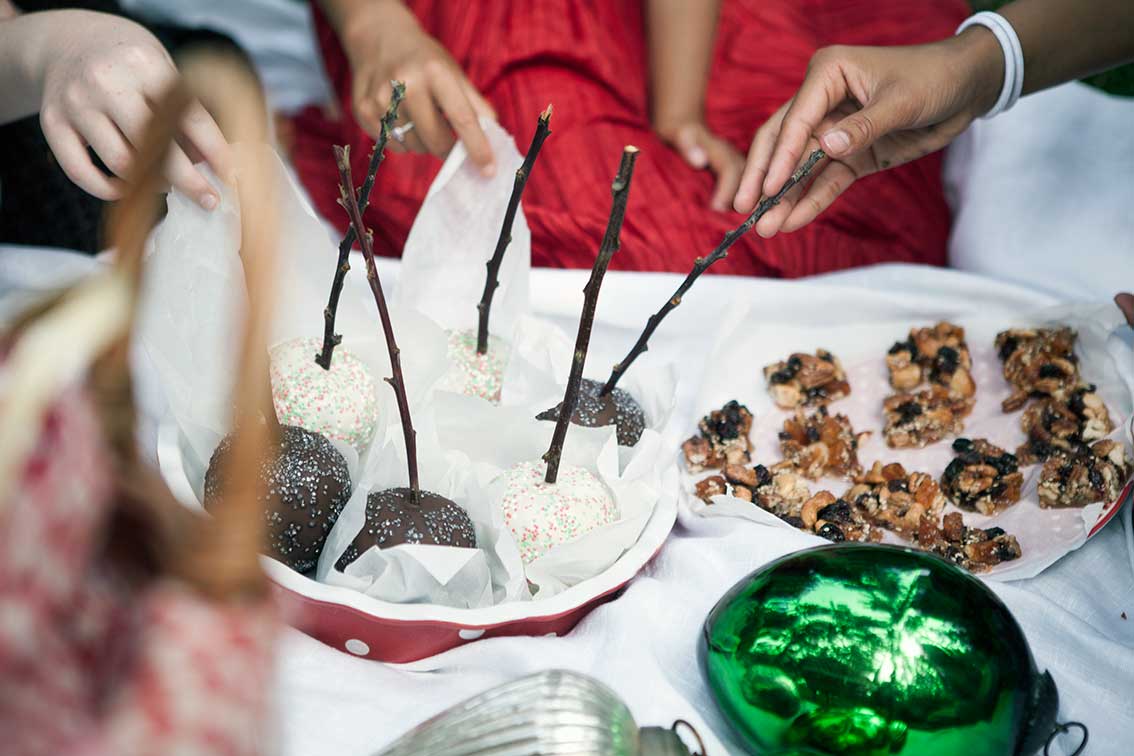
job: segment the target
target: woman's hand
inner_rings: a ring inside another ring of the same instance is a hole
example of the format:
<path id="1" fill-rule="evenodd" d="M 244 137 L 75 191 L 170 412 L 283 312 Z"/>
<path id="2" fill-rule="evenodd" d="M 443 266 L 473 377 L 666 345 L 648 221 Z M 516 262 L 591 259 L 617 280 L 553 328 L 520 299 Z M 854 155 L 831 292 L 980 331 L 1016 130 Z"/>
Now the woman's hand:
<path id="1" fill-rule="evenodd" d="M 152 113 L 151 106 L 179 76 L 173 62 L 161 44 L 144 28 L 128 20 L 104 14 L 79 11 L 62 11 L 29 15 L 11 22 L 45 21 L 44 36 L 34 53 L 38 59 L 42 96 L 39 108 L 42 130 L 61 168 L 79 187 L 104 200 L 118 199 L 134 155 Z M 182 126 L 182 145 L 209 162 L 222 177 L 228 170 L 228 144 L 216 124 L 200 104 L 193 105 Z M 181 146 L 174 145 L 167 160 L 167 176 L 173 185 L 209 210 L 220 200 Z M 94 164 L 87 150 L 88 144 L 115 177 L 108 177 Z"/>
<path id="2" fill-rule="evenodd" d="M 714 134 L 703 122 L 697 119 L 691 119 L 675 125 L 663 125 L 656 128 L 658 134 L 680 154 L 692 168 L 711 170 L 718 180 L 711 201 L 711 209 L 722 212 L 727 211 L 736 193 L 745 163 L 743 155 L 728 142 Z"/>
<path id="3" fill-rule="evenodd" d="M 411 12 L 399 2 L 387 0 L 354 5 L 340 25 L 340 36 L 353 72 L 352 99 L 356 119 L 372 136 L 376 136 L 391 95 L 391 79 L 405 82 L 406 92 L 400 120 L 413 122 L 414 128 L 405 135 L 405 147 L 413 151 L 428 152 L 439 157 L 446 156 L 454 143 L 454 134 L 463 141 L 473 162 L 488 176 L 495 172 L 494 155 L 479 122 L 480 117 L 496 118 L 492 108 L 471 83 L 443 46 L 425 32 Z"/>
<path id="4" fill-rule="evenodd" d="M 862 47 L 829 47 L 815 53 L 800 91 L 756 132 L 734 205 L 739 212 L 750 212 L 761 195 L 775 194 L 809 153 L 821 145 L 831 159 L 820 164 L 809 187 L 802 194 L 797 188 L 761 219 L 756 228 L 764 238 L 781 231 L 793 231 L 812 221 L 858 178 L 920 158 L 947 145 L 994 104 L 1004 75 L 1002 52 L 992 32 L 976 27 L 957 37 L 928 45 L 884 48 Z"/>

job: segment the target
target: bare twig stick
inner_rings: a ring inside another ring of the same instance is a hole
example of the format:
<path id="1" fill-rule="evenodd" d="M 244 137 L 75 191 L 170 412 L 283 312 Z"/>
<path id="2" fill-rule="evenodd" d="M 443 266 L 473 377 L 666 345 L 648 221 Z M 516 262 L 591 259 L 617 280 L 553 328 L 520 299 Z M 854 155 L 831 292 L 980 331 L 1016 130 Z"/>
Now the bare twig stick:
<path id="1" fill-rule="evenodd" d="M 584 367 L 601 285 L 610 261 L 620 245 L 620 234 L 625 214 L 633 171 L 638 152 L 637 147 L 627 146 L 623 151 L 618 172 L 612 184 L 612 205 L 607 227 L 592 268 L 591 275 L 584 289 L 584 300 L 569 378 L 550 446 L 542 459 L 547 463 L 546 482 L 553 485 L 556 481 L 564 442 L 567 429 L 578 403 Z"/>
<path id="2" fill-rule="evenodd" d="M 609 394 L 632 363 L 644 352 L 648 350 L 648 341 L 667 314 L 680 305 L 683 297 L 695 282 L 710 266 L 727 257 L 728 249 L 755 225 L 764 214 L 780 203 L 785 194 L 805 178 L 826 153 L 816 149 L 775 195 L 762 200 L 744 222 L 737 228 L 727 234 L 722 241 L 707 258 L 697 257 L 691 271 L 675 292 L 658 311 L 648 319 L 646 327 L 625 358 L 614 365 L 610 376 L 600 391 L 600 396 Z"/>
<path id="3" fill-rule="evenodd" d="M 513 190 L 506 211 L 498 240 L 493 255 L 486 264 L 487 274 L 481 301 L 477 306 L 479 318 L 478 325 L 477 354 L 486 354 L 488 347 L 490 310 L 494 293 L 499 284 L 498 274 L 506 249 L 512 240 L 511 231 L 521 198 L 543 143 L 550 133 L 549 123 L 552 113 L 551 104 L 539 117 L 536 130 L 522 164 L 515 174 Z"/>
<path id="4" fill-rule="evenodd" d="M 324 310 L 324 334 L 322 348 L 315 358 L 315 362 L 326 370 L 330 369 L 334 349 L 341 341 L 341 335 L 334 333 L 337 310 L 345 277 L 350 268 L 349 261 L 349 254 L 356 237 L 354 227 L 350 226 L 340 244 L 336 270 L 332 285 L 328 304 Z M 377 170 L 383 161 L 386 147 L 391 129 L 396 118 L 399 106 L 404 97 L 405 87 L 402 82 L 394 81 L 392 85 L 392 94 L 390 103 L 381 123 L 381 129 L 371 153 L 366 177 L 357 198 L 361 214 L 367 209 Z"/>
<path id="5" fill-rule="evenodd" d="M 400 360 L 400 351 L 396 343 L 390 315 L 378 275 L 372 245 L 372 237 L 363 224 L 360 208 L 354 193 L 349 158 L 349 147 L 334 146 L 335 154 L 340 176 L 340 203 L 346 210 L 360 243 L 367 269 L 368 281 L 378 308 L 391 363 L 392 377 L 386 379 L 395 392 L 405 441 L 411 499 L 414 504 L 420 502 L 420 490 L 416 451 L 416 434 L 413 428 Z"/>

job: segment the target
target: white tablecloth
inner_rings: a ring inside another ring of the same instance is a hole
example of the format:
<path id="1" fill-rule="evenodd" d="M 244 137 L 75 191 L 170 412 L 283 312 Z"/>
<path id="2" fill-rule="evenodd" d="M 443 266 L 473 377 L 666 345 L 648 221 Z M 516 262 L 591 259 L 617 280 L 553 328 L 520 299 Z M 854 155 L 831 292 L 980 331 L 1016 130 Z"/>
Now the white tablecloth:
<path id="1" fill-rule="evenodd" d="M 727 518 L 703 519 L 684 512 L 664 549 L 618 599 L 595 610 L 566 637 L 491 639 L 475 642 L 407 668 L 360 660 L 289 629 L 283 634 L 276 689 L 279 740 L 274 749 L 288 756 L 360 756 L 373 753 L 419 721 L 490 686 L 552 666 L 578 670 L 599 677 L 624 697 L 640 724 L 667 725 L 679 717 L 695 723 L 713 755 L 740 750 L 713 704 L 696 659 L 702 621 L 719 596 L 743 576 L 780 555 L 816 543 L 814 537 Z M 1084 721 L 1091 729 L 1090 754 L 1125 754 L 1134 727 L 1134 531 L 1129 505 L 1097 536 L 1033 580 L 992 585 L 1025 629 L 1040 669 L 1050 669 L 1061 691 L 1060 718 Z M 712 276 L 702 279 L 651 342 L 651 357 L 675 360 L 683 372 L 670 440 L 675 446 L 705 408 L 696 402 L 696 391 L 715 329 L 738 297 L 752 301 L 782 298 L 789 287 L 838 286 L 844 299 L 860 290 L 863 307 L 827 314 L 847 323 L 880 306 L 874 291 L 900 291 L 924 304 L 924 319 L 991 310 L 1021 311 L 1057 303 L 1052 295 L 966 273 L 909 266 L 884 266 L 831 275 L 798 284 Z M 677 286 L 678 275 L 610 273 L 603 285 L 589 363 L 594 371 L 617 360 L 640 329 L 645 313 Z M 0 320 L 17 293 L 45 289 L 58 281 L 83 274 L 95 265 L 88 257 L 0 246 Z M 532 298 L 539 312 L 573 333 L 586 272 L 538 270 L 532 275 Z M 161 410 L 161 395 L 140 365 L 139 385 L 148 428 Z M 383 281 L 396 281 L 397 263 L 381 264 Z"/>
<path id="2" fill-rule="evenodd" d="M 604 680 L 626 700 L 640 724 L 667 725 L 679 717 L 695 723 L 713 754 L 738 752 L 739 746 L 716 711 L 696 660 L 702 620 L 719 596 L 740 578 L 771 559 L 816 542 L 810 537 L 730 519 L 705 520 L 685 513 L 657 559 L 613 602 L 599 607 L 566 637 L 491 639 L 473 643 L 413 666 L 429 671 L 411 671 L 351 657 L 291 630 L 285 635 L 279 667 L 278 710 L 283 754 L 367 755 L 431 714 L 495 684 L 548 667 L 573 668 Z M 1040 668 L 1050 669 L 1061 690 L 1061 717 L 1085 721 L 1091 729 L 1091 754 L 1122 754 L 1134 721 L 1134 551 L 1129 506 L 1092 541 L 1032 581 L 992 585 L 1024 627 Z M 894 290 L 926 298 L 925 318 L 999 308 L 1020 310 L 1054 304 L 1052 296 L 958 272 L 889 265 L 815 279 L 831 286 L 861 287 L 864 302 L 870 290 Z M 702 280 L 651 343 L 651 355 L 676 359 L 683 370 L 673 439 L 692 428 L 699 411 L 694 395 L 714 327 L 736 296 L 765 297 L 783 282 L 711 277 Z M 646 308 L 662 300 L 679 282 L 679 276 L 611 273 L 603 287 L 589 365 L 609 365 L 619 357 L 641 326 Z M 584 271 L 534 271 L 532 299 L 539 311 L 573 332 Z M 942 309 L 938 301 L 948 291 L 952 304 Z M 831 315 L 853 321 L 854 311 Z"/>

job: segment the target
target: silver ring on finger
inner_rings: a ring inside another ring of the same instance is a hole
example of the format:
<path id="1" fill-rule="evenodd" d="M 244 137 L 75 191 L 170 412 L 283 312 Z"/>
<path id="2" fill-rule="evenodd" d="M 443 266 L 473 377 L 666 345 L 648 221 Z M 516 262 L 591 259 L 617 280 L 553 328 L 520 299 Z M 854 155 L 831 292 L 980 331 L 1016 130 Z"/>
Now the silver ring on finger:
<path id="1" fill-rule="evenodd" d="M 406 135 L 414 129 L 414 121 L 409 121 L 404 124 L 395 127 L 391 129 L 390 133 L 394 140 L 404 146 Z"/>

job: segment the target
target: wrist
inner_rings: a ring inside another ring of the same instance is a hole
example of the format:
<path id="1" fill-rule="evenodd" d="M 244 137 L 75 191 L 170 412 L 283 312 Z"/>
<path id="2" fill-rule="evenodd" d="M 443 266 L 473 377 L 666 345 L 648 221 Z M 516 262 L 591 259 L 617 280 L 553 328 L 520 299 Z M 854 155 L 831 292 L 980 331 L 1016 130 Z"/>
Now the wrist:
<path id="1" fill-rule="evenodd" d="M 693 106 L 663 108 L 655 107 L 651 116 L 651 124 L 655 132 L 664 139 L 672 142 L 681 128 L 690 124 L 700 125 L 704 124 L 703 110 L 699 107 Z"/>
<path id="2" fill-rule="evenodd" d="M 370 2 L 353 4 L 350 9 L 339 21 L 339 34 L 341 43 L 349 59 L 363 58 L 373 54 L 377 38 L 383 37 L 389 40 L 391 34 L 399 36 L 420 31 L 420 27 L 414 14 L 399 0 L 374 0 Z"/>
<path id="3" fill-rule="evenodd" d="M 47 68 L 53 57 L 51 53 L 50 34 L 53 20 L 59 23 L 67 23 L 59 16 L 72 11 L 50 11 L 32 14 L 25 14 L 11 18 L 0 24 L 0 69 L 7 70 L 4 87 L 5 101 L 0 109 L 0 123 L 33 114 L 39 110 L 42 102 Z"/>
<path id="4" fill-rule="evenodd" d="M 951 55 L 951 69 L 964 84 L 963 89 L 966 109 L 976 118 L 989 112 L 996 104 L 1003 85 L 1006 67 L 1003 51 L 994 33 L 983 26 L 973 26 L 947 41 Z"/>

